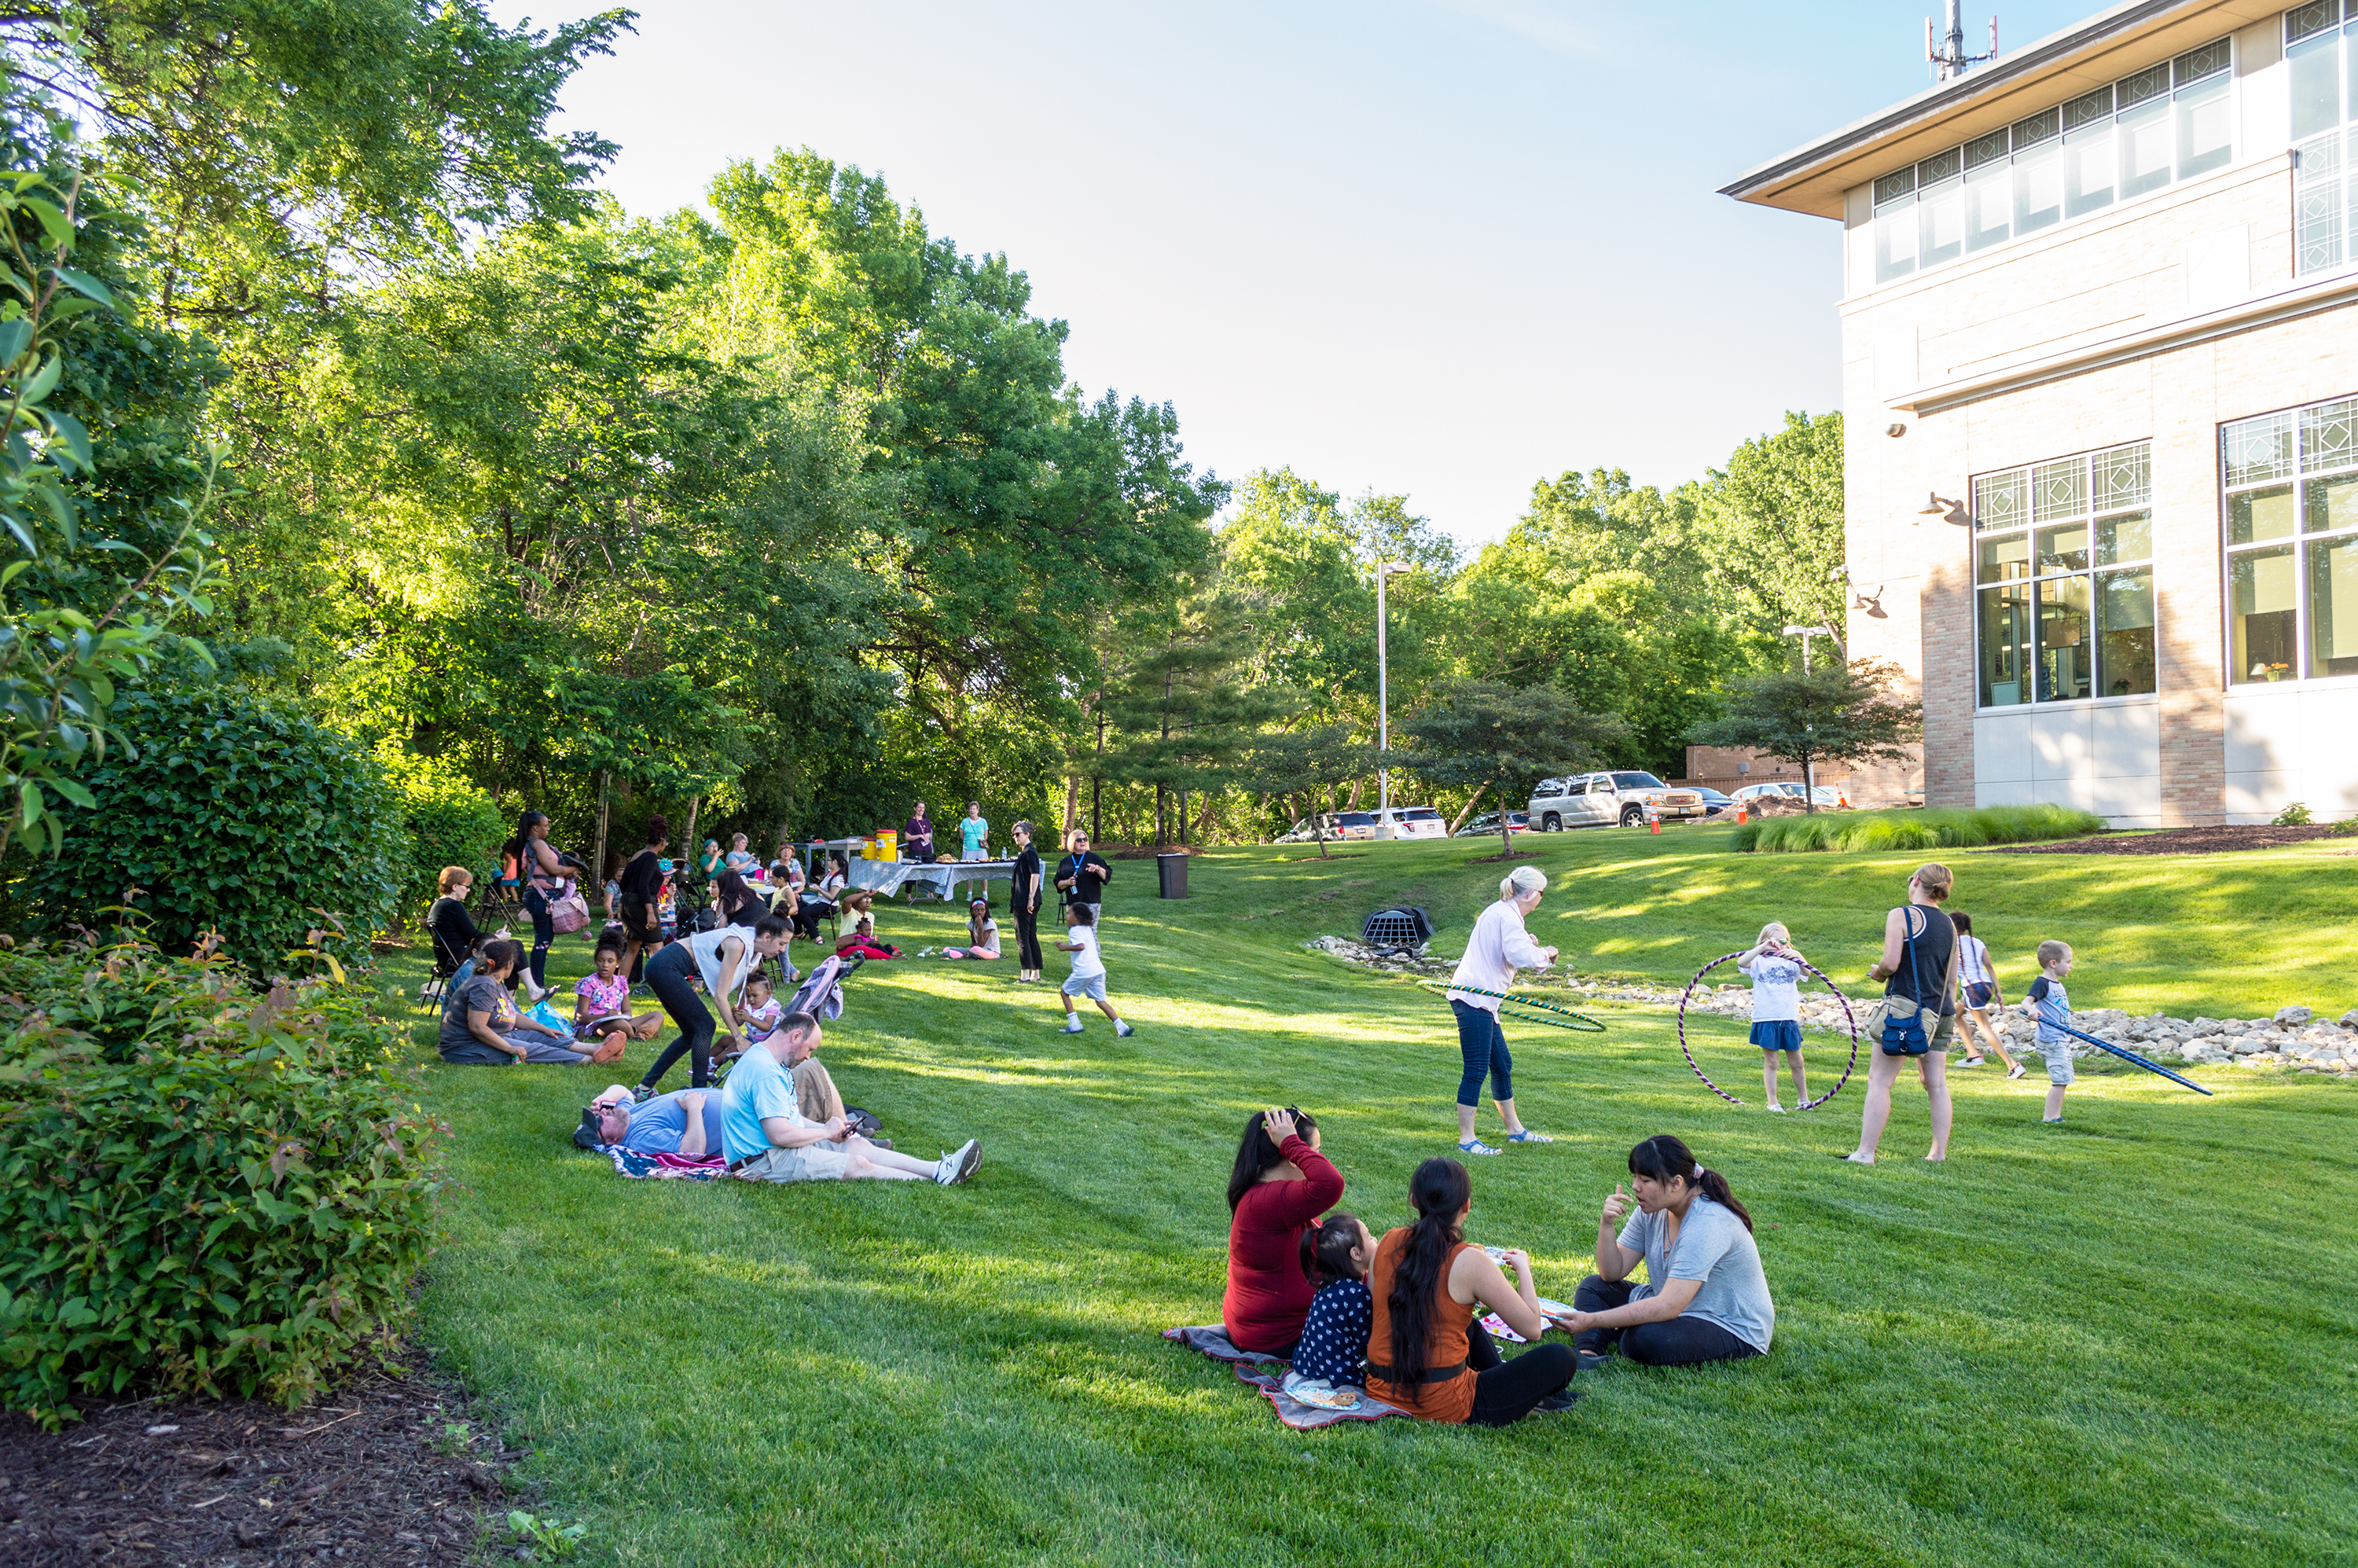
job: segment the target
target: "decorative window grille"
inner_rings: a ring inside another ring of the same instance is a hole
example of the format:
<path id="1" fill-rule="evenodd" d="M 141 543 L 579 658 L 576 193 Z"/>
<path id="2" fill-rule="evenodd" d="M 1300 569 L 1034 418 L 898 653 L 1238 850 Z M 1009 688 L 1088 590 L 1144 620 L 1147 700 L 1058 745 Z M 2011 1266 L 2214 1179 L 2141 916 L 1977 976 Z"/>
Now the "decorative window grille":
<path id="1" fill-rule="evenodd" d="M 2240 420 L 2222 427 L 2229 684 L 2241 686 L 2358 676 L 2358 397 Z"/>
<path id="2" fill-rule="evenodd" d="M 2143 442 L 1981 476 L 1974 483 L 1978 702 L 1984 708 L 2147 695 L 2156 690 L 2156 622 L 2151 568 L 2152 529 L 2149 446 Z"/>

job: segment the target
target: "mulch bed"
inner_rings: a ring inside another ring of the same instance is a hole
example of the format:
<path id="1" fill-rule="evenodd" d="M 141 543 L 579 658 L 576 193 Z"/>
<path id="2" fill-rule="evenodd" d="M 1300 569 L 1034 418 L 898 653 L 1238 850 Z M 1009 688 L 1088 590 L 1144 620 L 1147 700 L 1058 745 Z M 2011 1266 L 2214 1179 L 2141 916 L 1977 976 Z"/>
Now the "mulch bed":
<path id="1" fill-rule="evenodd" d="M 2119 833 L 2067 841 L 1994 847 L 1990 852 L 2017 854 L 2198 854 L 2260 849 L 2334 836 L 2332 825 L 2286 827 L 2265 825 L 2225 825 L 2150 832 Z"/>
<path id="2" fill-rule="evenodd" d="M 250 1401 L 160 1403 L 147 1400 L 84 1406 L 85 1421 L 56 1435 L 44 1433 L 21 1415 L 0 1415 L 0 1561 L 15 1568 L 52 1568 L 95 1563 L 250 1568 L 324 1563 L 453 1566 L 473 1560 L 485 1526 L 478 1515 L 507 1492 L 503 1469 L 525 1455 L 471 1426 L 463 1436 L 445 1431 L 469 1415 L 463 1397 L 412 1361 L 360 1374 L 313 1406 L 297 1411 Z M 509 1540 L 503 1517 L 495 1540 Z"/>
<path id="3" fill-rule="evenodd" d="M 1509 860 L 1541 858 L 1537 851 L 1515 851 L 1510 853 L 1504 853 L 1469 859 L 1461 863 L 1468 865 L 1497 863 Z"/>

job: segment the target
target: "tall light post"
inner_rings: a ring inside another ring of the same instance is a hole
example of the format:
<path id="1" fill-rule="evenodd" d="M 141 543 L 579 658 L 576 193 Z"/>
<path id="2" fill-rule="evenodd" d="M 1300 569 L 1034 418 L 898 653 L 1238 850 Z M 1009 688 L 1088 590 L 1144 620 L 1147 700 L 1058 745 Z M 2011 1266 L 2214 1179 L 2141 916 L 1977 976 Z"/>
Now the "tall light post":
<path id="1" fill-rule="evenodd" d="M 1790 624 L 1782 630 L 1786 636 L 1799 635 L 1802 637 L 1804 645 L 1804 674 L 1811 672 L 1811 639 L 1816 635 L 1826 635 L 1831 639 L 1833 635 L 1830 628 L 1823 625 L 1807 627 Z M 1805 760 L 1805 805 L 1810 811 L 1814 811 L 1814 755 Z"/>
<path id="2" fill-rule="evenodd" d="M 1388 668 L 1386 584 L 1390 577 L 1406 573 L 1412 568 L 1402 562 L 1379 562 L 1376 568 L 1376 587 L 1378 601 L 1379 703 L 1379 756 L 1388 754 Z M 1394 838 L 1393 826 L 1389 815 L 1389 770 L 1379 763 L 1379 838 Z"/>

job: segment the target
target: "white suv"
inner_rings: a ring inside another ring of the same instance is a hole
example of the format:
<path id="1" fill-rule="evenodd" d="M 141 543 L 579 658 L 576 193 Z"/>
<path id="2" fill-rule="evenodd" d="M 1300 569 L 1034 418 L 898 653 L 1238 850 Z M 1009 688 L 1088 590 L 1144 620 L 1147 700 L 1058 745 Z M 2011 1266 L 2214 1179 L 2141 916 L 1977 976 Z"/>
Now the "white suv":
<path id="1" fill-rule="evenodd" d="M 1390 837 L 1396 839 L 1421 838 L 1440 838 L 1448 837 L 1448 825 L 1438 811 L 1431 807 L 1396 806 L 1390 809 L 1391 827 Z M 1383 836 L 1382 829 L 1387 814 L 1379 810 L 1376 815 L 1379 838 Z"/>
<path id="2" fill-rule="evenodd" d="M 1632 826 L 1644 821 L 1649 805 L 1660 806 L 1669 787 L 1650 772 L 1617 771 L 1544 780 L 1534 789 L 1527 808 L 1531 824 L 1543 831 L 1606 825 Z"/>

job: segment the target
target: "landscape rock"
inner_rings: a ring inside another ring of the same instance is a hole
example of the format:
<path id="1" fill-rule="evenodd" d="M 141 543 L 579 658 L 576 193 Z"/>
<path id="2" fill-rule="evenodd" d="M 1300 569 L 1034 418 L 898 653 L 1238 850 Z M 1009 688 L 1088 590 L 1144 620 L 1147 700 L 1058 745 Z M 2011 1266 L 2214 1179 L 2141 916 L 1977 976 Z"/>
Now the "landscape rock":
<path id="1" fill-rule="evenodd" d="M 2309 1022 L 2313 1016 L 2312 1010 L 2305 1006 L 2288 1005 L 2279 1009 L 2274 1016 L 2274 1022 L 2279 1024 L 2297 1026 Z"/>
<path id="2" fill-rule="evenodd" d="M 2343 1014 L 2339 1022 L 2342 1027 L 2358 1031 L 2358 1008 L 2353 1008 Z"/>

